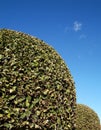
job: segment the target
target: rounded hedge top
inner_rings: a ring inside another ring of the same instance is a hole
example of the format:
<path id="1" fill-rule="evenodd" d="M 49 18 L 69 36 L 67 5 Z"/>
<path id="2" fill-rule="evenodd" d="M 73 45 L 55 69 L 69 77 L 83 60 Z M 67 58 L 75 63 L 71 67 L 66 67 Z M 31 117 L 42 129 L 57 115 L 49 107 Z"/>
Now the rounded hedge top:
<path id="1" fill-rule="evenodd" d="M 10 30 L 2 29 L 0 32 L 0 128 L 7 129 L 18 129 L 22 128 L 27 129 L 31 129 L 48 130 L 46 129 L 55 130 L 70 130 L 74 129 L 76 99 L 74 83 L 71 76 L 69 71 L 64 62 L 54 49 L 40 40 L 34 37 L 18 32 Z"/>
<path id="2" fill-rule="evenodd" d="M 77 104 L 77 114 L 76 127 L 77 127 L 76 130 L 100 130 L 100 121 L 98 116 L 97 113 L 94 113 L 96 112 L 87 106 L 82 104 Z"/>

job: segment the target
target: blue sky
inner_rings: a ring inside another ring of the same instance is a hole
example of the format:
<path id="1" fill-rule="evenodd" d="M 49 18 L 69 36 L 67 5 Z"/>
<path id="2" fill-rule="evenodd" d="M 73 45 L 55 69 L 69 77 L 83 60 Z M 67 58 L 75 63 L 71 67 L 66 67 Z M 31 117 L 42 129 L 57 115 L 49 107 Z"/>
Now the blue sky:
<path id="1" fill-rule="evenodd" d="M 0 0 L 0 28 L 6 28 L 15 30 L 30 34 L 31 35 L 35 36 L 43 40 L 50 45 L 54 47 L 57 52 L 61 55 L 65 62 L 68 66 L 75 82 L 76 91 L 77 95 L 77 103 L 81 103 L 87 105 L 96 111 L 101 120 L 101 84 L 101 0 L 8 0 Z"/>

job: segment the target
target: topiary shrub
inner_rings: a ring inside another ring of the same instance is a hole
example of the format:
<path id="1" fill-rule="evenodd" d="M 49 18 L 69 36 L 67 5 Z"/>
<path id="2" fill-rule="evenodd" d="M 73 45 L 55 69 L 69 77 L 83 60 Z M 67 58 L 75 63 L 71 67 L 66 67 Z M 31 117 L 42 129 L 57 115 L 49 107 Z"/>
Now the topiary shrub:
<path id="1" fill-rule="evenodd" d="M 100 121 L 98 115 L 93 111 L 95 110 L 93 110 L 87 106 L 82 104 L 77 104 L 77 113 L 76 126 L 76 130 L 100 130 Z"/>
<path id="2" fill-rule="evenodd" d="M 36 38 L 23 33 L 5 29 L 1 29 L 0 34 L 0 128 L 6 130 L 26 129 L 41 130 L 73 130 L 75 127 L 75 119 L 76 97 L 74 83 L 70 73 L 64 62 L 57 52 L 53 48 L 46 44 L 42 41 Z"/>

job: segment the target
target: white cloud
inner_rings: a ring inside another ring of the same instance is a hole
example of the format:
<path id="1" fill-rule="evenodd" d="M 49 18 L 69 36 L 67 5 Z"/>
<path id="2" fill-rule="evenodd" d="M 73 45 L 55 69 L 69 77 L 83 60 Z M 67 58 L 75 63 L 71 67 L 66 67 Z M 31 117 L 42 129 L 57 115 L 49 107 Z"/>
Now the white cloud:
<path id="1" fill-rule="evenodd" d="M 82 28 L 82 23 L 81 23 L 77 21 L 75 21 L 73 25 L 74 25 L 73 28 L 74 31 L 76 32 L 81 30 Z"/>

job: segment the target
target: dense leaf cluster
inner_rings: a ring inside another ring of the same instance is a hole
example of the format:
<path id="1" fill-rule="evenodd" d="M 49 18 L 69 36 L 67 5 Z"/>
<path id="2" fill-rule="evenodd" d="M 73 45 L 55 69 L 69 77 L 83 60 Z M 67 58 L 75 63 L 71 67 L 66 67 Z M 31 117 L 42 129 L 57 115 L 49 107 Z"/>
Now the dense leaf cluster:
<path id="1" fill-rule="evenodd" d="M 77 126 L 76 130 L 100 130 L 100 121 L 98 116 L 97 113 L 94 113 L 96 112 L 87 106 L 82 104 L 77 104 L 77 117 L 76 121 L 77 119 L 76 124 L 76 128 Z"/>
<path id="2" fill-rule="evenodd" d="M 46 44 L 42 41 L 34 37 L 29 36 L 29 35 L 10 30 L 2 29 L 0 32 L 0 128 L 5 130 L 16 129 L 24 128 L 24 129 L 55 130 L 73 130 L 75 123 L 75 106 L 76 99 L 74 83 L 71 76 L 69 71 L 61 57 L 57 53 L 53 48 Z"/>

